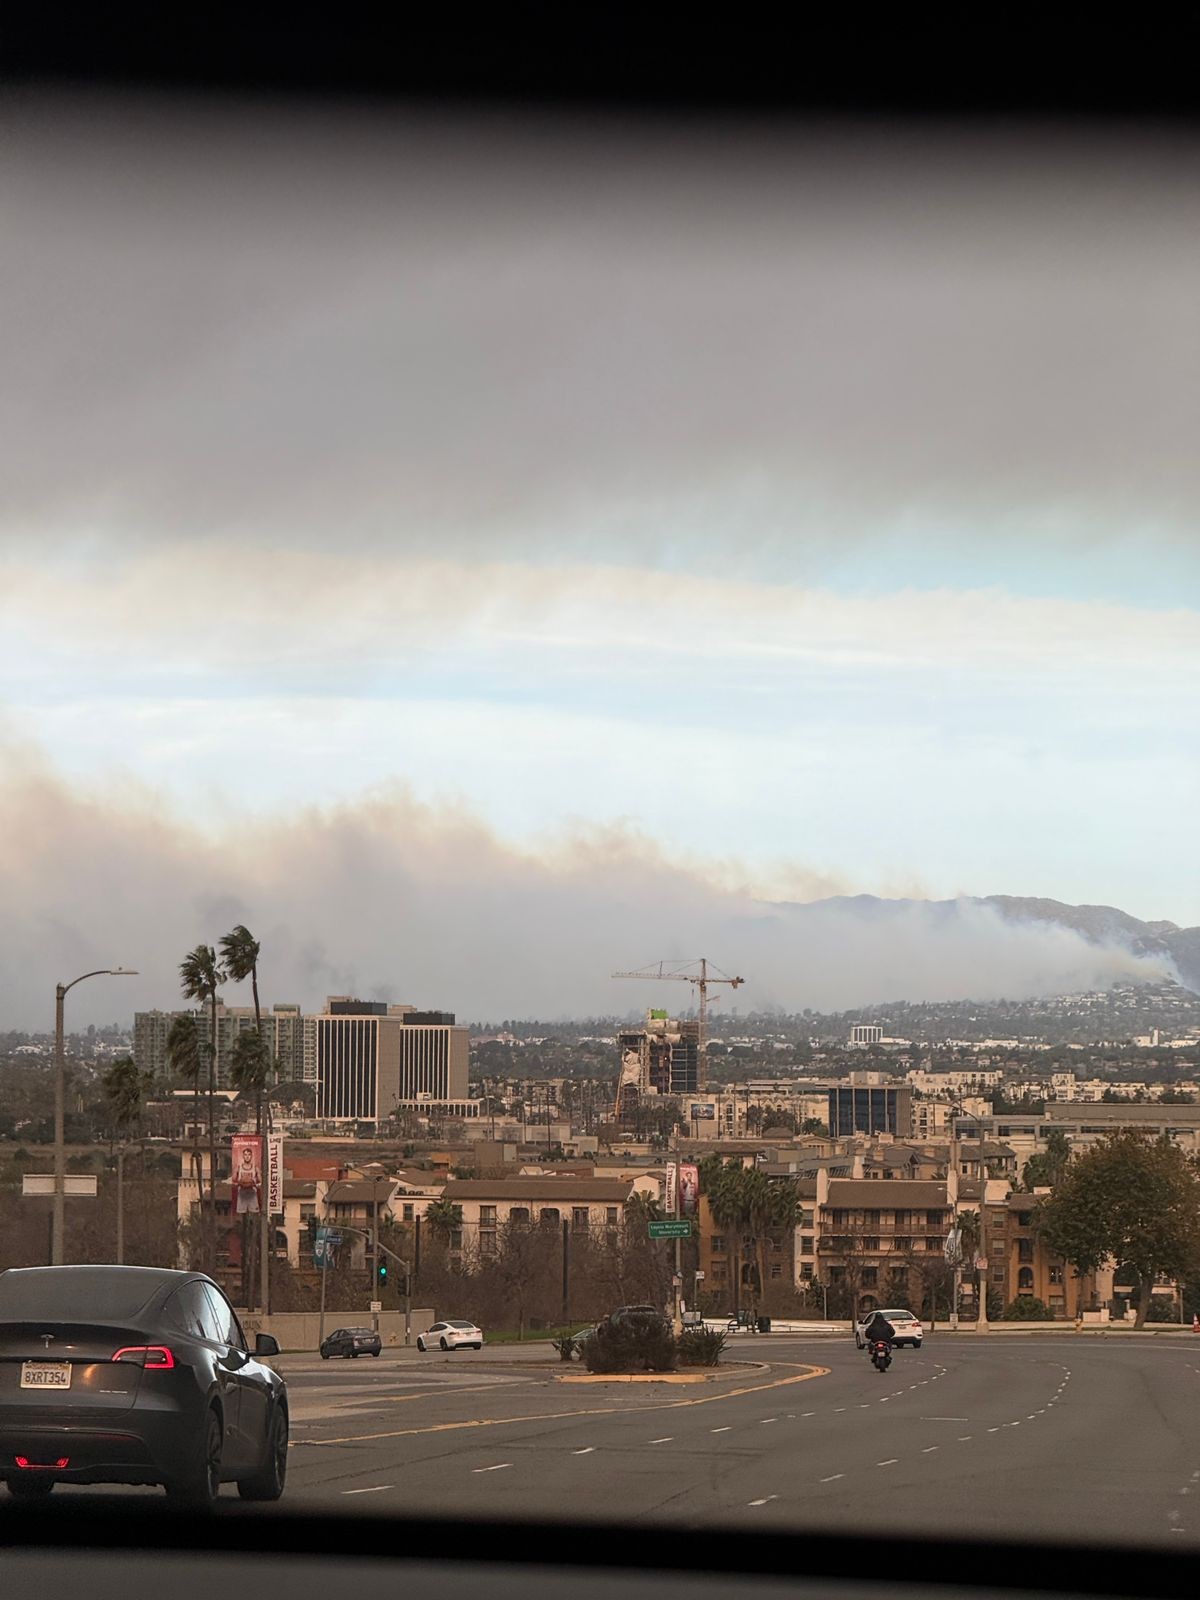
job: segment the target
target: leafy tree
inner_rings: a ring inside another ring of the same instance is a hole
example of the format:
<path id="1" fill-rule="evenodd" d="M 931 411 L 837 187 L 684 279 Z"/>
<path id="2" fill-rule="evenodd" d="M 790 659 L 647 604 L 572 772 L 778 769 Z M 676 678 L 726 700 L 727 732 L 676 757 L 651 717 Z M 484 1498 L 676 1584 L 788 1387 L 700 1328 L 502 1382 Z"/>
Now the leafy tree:
<path id="1" fill-rule="evenodd" d="M 1184 1279 L 1197 1265 L 1196 1221 L 1200 1211 L 1200 1175 L 1168 1137 L 1152 1142 L 1135 1130 L 1119 1130 L 1107 1136 L 1071 1161 L 1057 1190 L 1040 1203 L 1035 1220 L 1040 1235 L 1071 1264 L 1080 1279 L 1110 1256 L 1133 1267 L 1139 1281 L 1136 1327 L 1145 1326 L 1154 1282 L 1161 1273 Z"/>
<path id="2" fill-rule="evenodd" d="M 102 1078 L 104 1097 L 113 1128 L 121 1139 L 128 1139 L 140 1129 L 144 1113 L 145 1100 L 152 1082 L 151 1074 L 140 1073 L 132 1058 L 127 1056 L 115 1060 Z"/>
<path id="3" fill-rule="evenodd" d="M 827 1137 L 829 1133 L 828 1125 L 823 1120 L 809 1117 L 803 1120 L 799 1130 L 802 1135 Z"/>
<path id="4" fill-rule="evenodd" d="M 1071 1149 L 1069 1139 L 1061 1129 L 1054 1129 L 1047 1135 L 1045 1151 L 1034 1154 L 1025 1165 L 1023 1176 L 1023 1185 L 1026 1190 L 1032 1192 L 1035 1188 L 1046 1187 L 1054 1188 L 1061 1179 L 1070 1158 Z"/>

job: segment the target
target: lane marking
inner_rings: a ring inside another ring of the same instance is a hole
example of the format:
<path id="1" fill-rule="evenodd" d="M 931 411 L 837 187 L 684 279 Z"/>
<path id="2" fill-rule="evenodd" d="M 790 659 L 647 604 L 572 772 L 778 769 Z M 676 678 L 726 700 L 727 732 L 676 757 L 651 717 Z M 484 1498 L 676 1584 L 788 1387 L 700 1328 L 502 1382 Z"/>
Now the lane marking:
<path id="1" fill-rule="evenodd" d="M 893 1464 L 897 1464 L 898 1458 L 891 1458 L 875 1463 L 879 1467 L 889 1466 Z"/>
<path id="2" fill-rule="evenodd" d="M 995 1433 L 999 1431 L 999 1427 L 997 1426 L 995 1427 L 989 1427 L 987 1431 L 990 1433 Z"/>
<path id="3" fill-rule="evenodd" d="M 576 1456 L 585 1455 L 589 1453 L 594 1453 L 595 1447 L 587 1447 L 573 1451 L 572 1454 Z"/>
<path id="4" fill-rule="evenodd" d="M 940 1416 L 926 1416 L 919 1420 L 942 1422 L 967 1422 L 970 1418 L 962 1417 Z"/>
<path id="5" fill-rule="evenodd" d="M 663 1437 L 650 1440 L 648 1444 L 655 1445 L 667 1442 L 672 1442 L 674 1436 L 663 1436 Z"/>
<path id="6" fill-rule="evenodd" d="M 392 1485 L 379 1485 L 370 1487 L 346 1490 L 340 1492 L 344 1495 L 356 1495 L 360 1494 L 380 1492 L 395 1487 Z"/>
<path id="7" fill-rule="evenodd" d="M 776 1417 L 768 1417 L 770 1418 L 760 1419 L 760 1425 L 777 1422 L 778 1418 Z"/>
<path id="8" fill-rule="evenodd" d="M 625 1414 L 652 1409 L 681 1409 L 714 1403 L 809 1381 L 816 1378 L 830 1375 L 831 1368 L 805 1365 L 805 1370 L 797 1375 L 709 1395 L 683 1399 L 658 1401 L 646 1406 L 626 1403 L 547 1413 L 538 1413 L 496 1418 L 473 1418 L 409 1428 L 382 1430 L 378 1432 L 293 1442 L 306 1449 L 334 1447 L 347 1444 L 423 1435 L 483 1427 L 523 1425 L 533 1421 L 570 1420 L 583 1417 Z"/>
<path id="9" fill-rule="evenodd" d="M 958 1442 L 968 1442 L 974 1436 L 958 1436 Z"/>
<path id="10" fill-rule="evenodd" d="M 726 1431 L 731 1431 L 732 1425 L 725 1425 L 727 1426 L 718 1427 L 710 1430 L 711 1433 L 722 1433 Z"/>
<path id="11" fill-rule="evenodd" d="M 937 1446 L 930 1446 L 923 1449 L 922 1453 L 931 1453 L 936 1451 L 940 1448 Z"/>
<path id="12" fill-rule="evenodd" d="M 766 1497 L 754 1500 L 747 1504 L 752 1507 L 759 1507 L 777 1499 L 778 1495 L 771 1495 Z"/>
<path id="13" fill-rule="evenodd" d="M 843 1473 L 838 1473 L 818 1480 L 822 1483 L 826 1483 L 839 1480 L 845 1476 Z"/>
<path id="14" fill-rule="evenodd" d="M 514 1463 L 501 1463 L 484 1467 L 472 1470 L 474 1474 L 484 1473 L 499 1470 L 503 1470 L 511 1467 Z"/>

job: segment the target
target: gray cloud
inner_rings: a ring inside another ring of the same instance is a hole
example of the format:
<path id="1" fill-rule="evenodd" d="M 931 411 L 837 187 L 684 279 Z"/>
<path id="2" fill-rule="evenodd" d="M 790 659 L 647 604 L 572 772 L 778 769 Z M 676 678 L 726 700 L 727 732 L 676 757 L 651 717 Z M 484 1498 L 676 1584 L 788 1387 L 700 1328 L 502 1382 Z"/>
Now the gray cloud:
<path id="1" fill-rule="evenodd" d="M 114 540 L 235 534 L 262 540 L 469 550 L 502 538 L 531 549 L 694 555 L 699 540 L 811 575 L 867 528 L 881 546 L 907 538 L 915 519 L 951 546 L 964 535 L 1083 550 L 1107 539 L 1157 542 L 1185 560 L 1200 471 L 1193 445 L 1200 388 L 1200 314 L 1193 279 L 1200 201 L 1194 146 L 1142 136 L 983 141 L 979 136 L 811 132 L 782 141 L 755 130 L 718 135 L 625 125 L 314 118 L 28 102 L 8 110 L 0 169 L 4 208 L 0 303 L 7 332 L 0 414 L 0 538 L 54 536 L 104 558 Z"/>
<path id="2" fill-rule="evenodd" d="M 112 799 L 71 791 L 33 754 L 10 749 L 0 799 L 0 1025 L 45 1029 L 52 1025 L 53 983 L 90 967 L 121 963 L 140 969 L 138 980 L 91 982 L 70 1000 L 73 1025 L 127 1015 L 136 1007 L 178 1003 L 176 963 L 198 941 L 214 943 L 235 918 L 244 918 L 263 943 L 263 998 L 315 1005 L 329 992 L 350 992 L 454 1009 L 463 1018 L 594 1015 L 637 1009 L 655 998 L 650 985 L 612 982 L 608 974 L 653 960 L 707 956 L 746 977 L 745 1005 L 847 1007 L 882 1000 L 1047 993 L 1160 974 L 1162 966 L 1091 945 L 1066 929 L 1015 927 L 978 905 L 893 907 L 882 917 L 837 899 L 799 907 L 770 906 L 737 888 L 736 863 L 717 874 L 671 860 L 644 839 L 621 829 L 577 831 L 535 853 L 512 850 L 465 810 L 430 810 L 400 791 L 267 824 L 235 819 L 203 832 L 173 819 L 153 793 L 124 791 Z M 838 886 L 809 873 L 808 894 L 827 895 Z M 794 868 L 795 893 L 803 892 L 805 873 Z"/>

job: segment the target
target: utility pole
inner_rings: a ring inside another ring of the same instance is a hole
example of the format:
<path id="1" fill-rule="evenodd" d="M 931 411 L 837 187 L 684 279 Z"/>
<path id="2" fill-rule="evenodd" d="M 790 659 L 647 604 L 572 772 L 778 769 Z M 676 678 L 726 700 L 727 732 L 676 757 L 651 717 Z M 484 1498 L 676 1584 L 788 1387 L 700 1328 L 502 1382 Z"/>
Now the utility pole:
<path id="1" fill-rule="evenodd" d="M 125 1152 L 123 1147 L 118 1147 L 116 1154 L 117 1170 L 116 1223 L 116 1264 L 124 1264 L 124 1160 Z"/>
<path id="2" fill-rule="evenodd" d="M 979 1268 L 978 1305 L 976 1331 L 982 1333 L 988 1329 L 987 1301 L 989 1262 L 985 1236 L 986 1232 L 985 1206 L 987 1175 L 985 1156 L 985 1139 L 984 1120 L 981 1114 L 978 1119 L 979 1139 L 979 1181 L 980 1187 L 978 1260 L 982 1260 L 983 1266 Z"/>

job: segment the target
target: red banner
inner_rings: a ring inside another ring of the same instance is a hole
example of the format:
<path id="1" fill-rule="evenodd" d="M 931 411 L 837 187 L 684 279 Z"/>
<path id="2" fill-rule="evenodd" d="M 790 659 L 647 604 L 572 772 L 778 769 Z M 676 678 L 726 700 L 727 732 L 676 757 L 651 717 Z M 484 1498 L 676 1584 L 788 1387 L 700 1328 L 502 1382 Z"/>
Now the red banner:
<path id="1" fill-rule="evenodd" d="M 261 1212 L 263 1175 L 262 1168 L 262 1138 L 256 1135 L 235 1135 L 232 1140 L 232 1208 L 235 1215 L 256 1214 Z"/>

